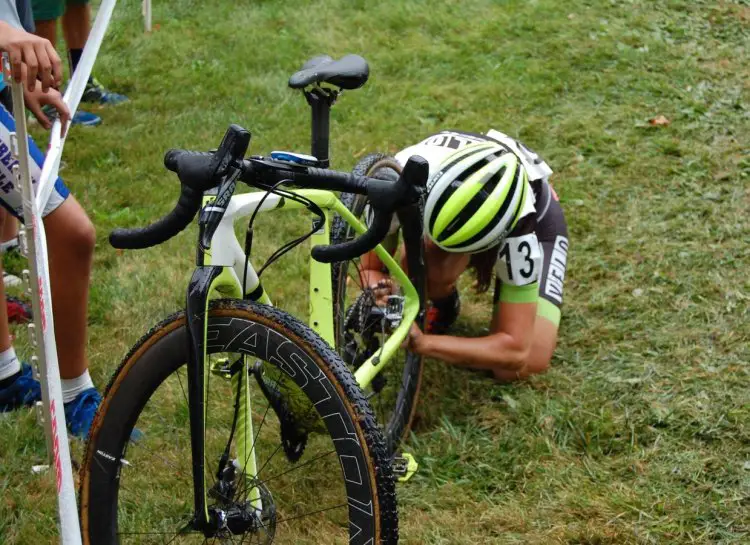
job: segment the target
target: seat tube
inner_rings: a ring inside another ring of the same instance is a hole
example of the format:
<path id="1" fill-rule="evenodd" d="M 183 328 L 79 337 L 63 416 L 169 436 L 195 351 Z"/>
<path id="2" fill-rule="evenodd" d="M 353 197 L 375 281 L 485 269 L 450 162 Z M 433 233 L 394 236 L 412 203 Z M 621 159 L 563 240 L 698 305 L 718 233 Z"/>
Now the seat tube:
<path id="1" fill-rule="evenodd" d="M 309 295 L 310 315 L 310 326 L 331 346 L 335 348 L 333 313 L 333 297 L 331 264 L 319 262 L 310 257 L 310 291 Z M 320 228 L 311 236 L 312 246 L 323 245 L 327 246 L 330 242 L 329 210 L 324 210 L 325 220 Z"/>

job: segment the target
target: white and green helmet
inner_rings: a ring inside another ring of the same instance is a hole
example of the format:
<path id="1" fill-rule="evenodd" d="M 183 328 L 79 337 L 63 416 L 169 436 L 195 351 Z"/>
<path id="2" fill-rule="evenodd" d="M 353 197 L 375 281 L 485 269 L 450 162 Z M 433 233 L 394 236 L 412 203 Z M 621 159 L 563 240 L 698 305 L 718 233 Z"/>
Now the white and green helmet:
<path id="1" fill-rule="evenodd" d="M 445 158 L 429 181 L 424 213 L 424 229 L 432 241 L 445 251 L 475 253 L 491 248 L 500 242 L 513 228 L 521 215 L 528 184 L 527 172 L 516 155 L 499 143 L 487 141 L 467 145 Z"/>

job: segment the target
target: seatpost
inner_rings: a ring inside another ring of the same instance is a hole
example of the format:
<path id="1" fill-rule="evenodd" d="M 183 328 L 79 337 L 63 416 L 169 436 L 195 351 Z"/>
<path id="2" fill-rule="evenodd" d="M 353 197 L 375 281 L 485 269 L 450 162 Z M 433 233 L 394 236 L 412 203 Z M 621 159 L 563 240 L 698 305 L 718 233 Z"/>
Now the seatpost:
<path id="1" fill-rule="evenodd" d="M 311 108 L 311 155 L 317 158 L 322 168 L 328 168 L 330 164 L 329 154 L 330 110 L 338 97 L 340 91 L 316 86 L 304 92 L 307 101 Z"/>

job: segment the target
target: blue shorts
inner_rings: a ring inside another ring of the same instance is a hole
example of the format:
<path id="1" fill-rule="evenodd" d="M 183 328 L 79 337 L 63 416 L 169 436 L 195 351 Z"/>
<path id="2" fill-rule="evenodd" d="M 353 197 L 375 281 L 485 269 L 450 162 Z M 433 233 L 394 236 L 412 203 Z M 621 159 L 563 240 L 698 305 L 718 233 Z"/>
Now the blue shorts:
<path id="1" fill-rule="evenodd" d="M 10 211 L 14 216 L 23 222 L 23 212 L 21 191 L 16 182 L 12 169 L 17 162 L 12 155 L 10 147 L 10 133 L 15 131 L 15 123 L 13 115 L 0 103 L 0 204 Z M 58 176 L 43 212 L 44 217 L 59 207 L 69 195 L 69 190 Z M 44 156 L 29 136 L 30 173 L 35 190 L 41 175 Z"/>

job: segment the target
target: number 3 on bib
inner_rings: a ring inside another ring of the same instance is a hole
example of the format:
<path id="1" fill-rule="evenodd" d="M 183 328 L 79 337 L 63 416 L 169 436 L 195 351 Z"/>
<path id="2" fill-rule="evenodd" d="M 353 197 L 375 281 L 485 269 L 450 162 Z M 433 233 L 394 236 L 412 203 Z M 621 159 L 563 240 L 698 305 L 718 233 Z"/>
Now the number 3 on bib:
<path id="1" fill-rule="evenodd" d="M 518 286 L 526 285 L 537 281 L 541 266 L 542 256 L 536 234 L 533 233 L 507 239 L 499 253 L 495 272 L 503 283 Z"/>

